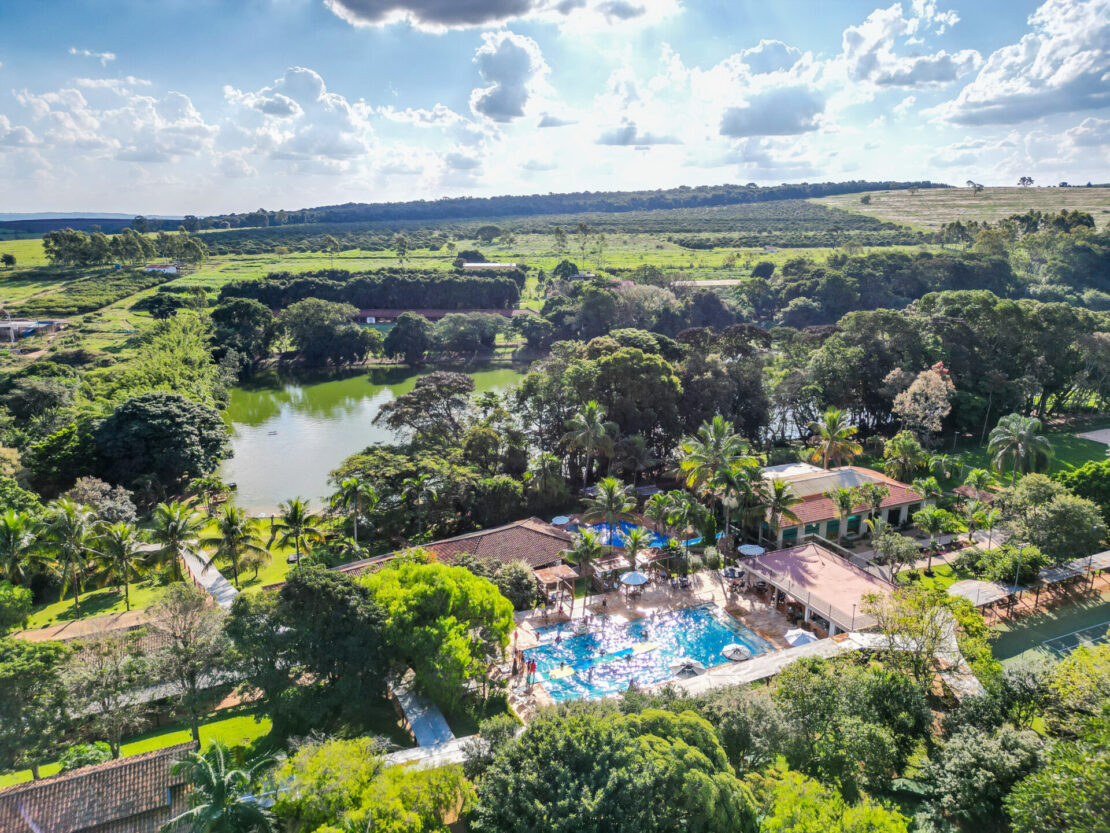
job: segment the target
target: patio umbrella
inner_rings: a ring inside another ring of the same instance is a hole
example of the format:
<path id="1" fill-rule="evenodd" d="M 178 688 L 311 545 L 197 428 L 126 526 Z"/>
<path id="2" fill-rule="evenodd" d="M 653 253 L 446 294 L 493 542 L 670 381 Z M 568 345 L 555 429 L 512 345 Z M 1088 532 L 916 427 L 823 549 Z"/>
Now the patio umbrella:
<path id="1" fill-rule="evenodd" d="M 637 570 L 633 570 L 622 575 L 620 580 L 623 585 L 630 586 L 642 586 L 650 581 L 648 576 Z"/>
<path id="2" fill-rule="evenodd" d="M 759 556 L 765 553 L 766 549 L 760 546 L 751 544 L 746 544 L 739 547 L 738 551 L 742 556 L 749 557 Z"/>
<path id="3" fill-rule="evenodd" d="M 705 673 L 706 667 L 703 663 L 691 658 L 683 658 L 675 661 L 670 664 L 670 669 L 673 676 L 680 677 L 685 677 L 696 676 Z"/>
<path id="4" fill-rule="evenodd" d="M 551 522 L 554 525 L 558 526 L 562 526 L 568 524 L 570 520 L 569 516 L 561 515 L 553 518 Z"/>
<path id="5" fill-rule="evenodd" d="M 802 645 L 818 641 L 818 637 L 814 634 L 808 631 L 799 628 L 788 630 L 785 634 L 785 638 L 791 645 L 796 647 Z"/>
<path id="6" fill-rule="evenodd" d="M 721 652 L 722 656 L 731 661 L 737 662 L 746 660 L 751 658 L 752 654 L 751 650 L 745 645 L 737 643 L 733 643 L 725 646 Z"/>

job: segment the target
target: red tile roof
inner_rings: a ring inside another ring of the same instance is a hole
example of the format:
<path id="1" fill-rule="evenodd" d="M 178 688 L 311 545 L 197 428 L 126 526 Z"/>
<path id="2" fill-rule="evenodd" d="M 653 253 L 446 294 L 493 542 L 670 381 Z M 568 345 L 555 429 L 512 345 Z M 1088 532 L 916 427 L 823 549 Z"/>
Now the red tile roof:
<path id="1" fill-rule="evenodd" d="M 847 466 L 842 469 L 853 471 L 888 487 L 891 493 L 882 501 L 881 508 L 887 508 L 922 501 L 923 497 L 909 486 L 874 470 L 860 467 Z M 822 493 L 808 497 L 792 508 L 799 519 L 799 524 L 783 523 L 782 528 L 788 528 L 801 524 L 810 524 L 826 520 L 838 519 L 839 515 L 834 503 Z M 853 514 L 869 510 L 868 504 L 861 504 L 853 508 Z"/>
<path id="2" fill-rule="evenodd" d="M 77 833 L 94 830 L 98 833 L 155 833 L 174 816 L 185 809 L 183 776 L 172 774 L 173 764 L 195 747 L 191 742 L 134 756 L 126 757 L 0 790 L 0 831 L 7 833 Z"/>
<path id="3" fill-rule="evenodd" d="M 561 561 L 563 553 L 574 545 L 571 534 L 536 517 L 532 517 L 498 527 L 474 532 L 424 545 L 427 550 L 438 560 L 449 563 L 462 554 L 468 554 L 479 560 L 491 560 L 506 564 L 516 561 L 523 561 L 534 569 L 550 566 Z M 335 568 L 339 572 L 357 576 L 378 568 L 393 556 L 387 555 L 355 562 Z"/>

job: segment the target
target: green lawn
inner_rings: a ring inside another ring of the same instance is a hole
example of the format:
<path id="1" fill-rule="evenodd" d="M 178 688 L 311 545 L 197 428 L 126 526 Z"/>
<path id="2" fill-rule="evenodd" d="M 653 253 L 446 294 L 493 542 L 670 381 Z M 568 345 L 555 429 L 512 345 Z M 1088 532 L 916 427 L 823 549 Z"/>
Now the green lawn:
<path id="1" fill-rule="evenodd" d="M 992 627 L 995 638 L 992 644 L 994 656 L 1005 665 L 1036 657 L 1051 657 L 1050 652 L 1040 646 L 1044 641 L 1069 634 L 1092 626 L 1110 622 L 1110 589 L 1099 596 L 1086 599 L 1056 609 L 1039 611 L 1033 615 L 1021 618 L 1014 622 L 1002 622 Z"/>
<path id="2" fill-rule="evenodd" d="M 218 740 L 229 746 L 246 745 L 270 732 L 271 721 L 258 706 L 244 705 L 221 711 L 205 719 L 200 725 L 200 735 L 202 745 Z M 122 745 L 122 755 L 134 755 L 188 742 L 191 736 L 187 725 L 176 723 L 134 737 Z M 0 788 L 13 784 L 31 780 L 31 770 L 23 770 L 0 775 Z M 41 766 L 40 775 L 44 777 L 56 773 L 60 767 L 56 762 Z"/>
<path id="3" fill-rule="evenodd" d="M 965 570 L 956 570 L 951 566 L 942 562 L 939 558 L 934 558 L 933 576 L 925 576 L 921 570 L 917 572 L 916 578 L 911 578 L 908 570 L 897 573 L 896 582 L 904 584 L 909 584 L 926 589 L 945 590 L 955 582 L 961 580 L 975 578 L 971 573 Z"/>
<path id="4" fill-rule="evenodd" d="M 81 618 L 124 611 L 125 605 L 124 594 L 112 586 L 81 593 L 80 605 L 81 609 Z M 34 609 L 29 621 L 28 628 L 35 629 L 75 619 L 72 592 L 65 599 L 48 603 Z M 165 586 L 157 584 L 154 580 L 149 579 L 129 584 L 131 609 L 140 609 L 149 606 L 164 592 Z"/>
<path id="5" fill-rule="evenodd" d="M 1052 444 L 1054 455 L 1049 468 L 1049 473 L 1053 473 L 1072 470 L 1092 461 L 1100 461 L 1107 458 L 1107 445 L 1075 436 L 1077 433 L 1110 428 L 1110 420 L 1104 419 L 1068 429 L 1049 431 L 1045 434 Z M 985 446 L 981 446 L 976 443 L 957 446 L 957 453 L 969 467 L 985 468 L 990 469 L 990 457 Z"/>

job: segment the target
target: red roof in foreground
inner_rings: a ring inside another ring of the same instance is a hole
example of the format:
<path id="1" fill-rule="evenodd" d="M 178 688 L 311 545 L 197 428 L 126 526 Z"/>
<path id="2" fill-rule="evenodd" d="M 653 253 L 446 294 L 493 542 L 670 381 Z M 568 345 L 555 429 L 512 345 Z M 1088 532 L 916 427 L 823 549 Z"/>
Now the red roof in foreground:
<path id="1" fill-rule="evenodd" d="M 561 561 L 563 553 L 572 547 L 573 541 L 571 534 L 536 517 L 532 517 L 499 527 L 473 532 L 428 544 L 423 546 L 439 561 L 450 563 L 462 554 L 468 554 L 479 560 L 493 560 L 505 564 L 521 560 L 534 569 L 549 566 Z M 381 556 L 337 567 L 336 571 L 358 576 L 381 566 L 393 556 Z"/>
<path id="2" fill-rule="evenodd" d="M 854 471 L 888 487 L 890 494 L 882 501 L 881 508 L 887 508 L 922 501 L 923 497 L 909 486 L 874 470 L 860 467 L 849 466 L 842 468 Z M 783 523 L 783 528 L 839 518 L 839 514 L 833 502 L 822 494 L 818 494 L 806 498 L 792 508 L 799 519 L 799 524 Z M 868 504 L 861 504 L 853 508 L 853 514 L 870 510 Z"/>
<path id="3" fill-rule="evenodd" d="M 194 748 L 191 742 L 134 756 L 126 757 L 0 790 L 0 831 L 7 833 L 80 833 L 93 830 L 97 833 L 155 833 L 174 816 L 185 809 L 183 776 L 172 774 L 173 764 Z"/>

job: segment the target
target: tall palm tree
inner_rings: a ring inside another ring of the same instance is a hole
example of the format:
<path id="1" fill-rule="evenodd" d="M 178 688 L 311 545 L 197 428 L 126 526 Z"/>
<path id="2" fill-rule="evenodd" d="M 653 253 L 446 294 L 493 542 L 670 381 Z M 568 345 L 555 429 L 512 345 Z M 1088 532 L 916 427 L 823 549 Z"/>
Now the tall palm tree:
<path id="1" fill-rule="evenodd" d="M 637 527 L 624 536 L 624 545 L 625 553 L 631 564 L 635 569 L 637 556 L 650 548 L 650 537 L 647 531 L 640 527 Z"/>
<path id="2" fill-rule="evenodd" d="M 206 476 L 196 478 L 189 483 L 189 492 L 197 496 L 205 504 L 205 510 L 208 514 L 212 513 L 212 498 L 226 491 L 228 487 L 224 481 L 216 474 Z"/>
<path id="3" fill-rule="evenodd" d="M 901 431 L 885 443 L 883 449 L 883 470 L 891 477 L 902 482 L 910 482 L 927 463 L 928 458 L 926 453 L 912 433 L 907 431 Z"/>
<path id="4" fill-rule="evenodd" d="M 405 478 L 401 485 L 401 497 L 404 502 L 416 507 L 418 520 L 418 535 L 423 538 L 425 522 L 425 516 L 428 505 L 438 500 L 438 491 L 434 482 L 428 473 L 422 473 L 418 476 Z"/>
<path id="5" fill-rule="evenodd" d="M 949 512 L 934 505 L 929 505 L 920 510 L 913 515 L 913 522 L 917 527 L 930 536 L 929 554 L 926 569 L 926 574 L 931 574 L 931 563 L 938 550 L 936 538 L 940 534 L 952 531 L 955 526 L 955 518 Z"/>
<path id="6" fill-rule="evenodd" d="M 130 611 L 129 590 L 129 583 L 140 575 L 144 565 L 144 555 L 141 549 L 142 541 L 136 528 L 131 524 L 123 522 L 112 524 L 103 524 L 99 531 L 99 562 L 104 570 L 102 578 L 105 583 L 114 583 L 117 588 L 122 587 L 125 598 L 125 609 Z"/>
<path id="7" fill-rule="evenodd" d="M 595 400 L 591 400 L 586 403 L 581 412 L 572 416 L 567 424 L 568 431 L 563 438 L 570 450 L 580 450 L 584 452 L 585 458 L 583 469 L 583 487 L 587 486 L 589 473 L 593 457 L 600 452 L 607 454 L 612 451 L 614 438 L 618 429 L 614 422 L 606 420 L 606 410 Z"/>
<path id="8" fill-rule="evenodd" d="M 837 544 L 840 544 L 845 530 L 846 520 L 854 508 L 860 502 L 855 489 L 840 487 L 824 494 L 833 504 L 839 519 L 837 531 Z"/>
<path id="9" fill-rule="evenodd" d="M 14 583 L 26 583 L 32 572 L 31 568 L 33 564 L 42 562 L 45 558 L 37 546 L 37 532 L 34 520 L 29 513 L 9 509 L 0 516 L 0 575 Z"/>
<path id="10" fill-rule="evenodd" d="M 598 535 L 590 530 L 583 530 L 577 536 L 571 551 L 571 557 L 579 567 L 579 574 L 581 578 L 589 580 L 592 570 L 592 563 L 603 556 L 606 551 Z"/>
<path id="11" fill-rule="evenodd" d="M 284 547 L 292 543 L 295 549 L 295 560 L 299 563 L 302 553 L 302 546 L 307 548 L 310 541 L 323 539 L 323 532 L 316 526 L 317 518 L 308 508 L 306 501 L 298 497 L 279 505 L 279 517 L 274 527 L 280 532 L 279 546 Z"/>
<path id="12" fill-rule="evenodd" d="M 635 507 L 635 500 L 630 493 L 627 487 L 617 479 L 612 477 L 606 477 L 599 481 L 597 494 L 588 501 L 584 516 L 587 520 L 594 521 L 604 518 L 608 522 L 610 551 L 612 552 L 616 521 L 631 512 Z"/>
<path id="13" fill-rule="evenodd" d="M 552 501 L 561 493 L 564 486 L 561 463 L 558 457 L 550 452 L 542 452 L 532 462 L 524 477 L 525 483 L 529 486 L 546 501 Z"/>
<path id="14" fill-rule="evenodd" d="M 1001 418 L 996 426 L 990 433 L 988 443 L 988 451 L 992 457 L 992 462 L 997 470 L 1002 471 L 1008 468 L 1012 469 L 1011 478 L 1011 485 L 1015 484 L 1019 469 L 1022 473 L 1043 470 L 1054 455 L 1050 441 L 1041 434 L 1042 424 L 1038 419 L 1013 413 Z"/>
<path id="15" fill-rule="evenodd" d="M 272 812 L 251 795 L 251 786 L 262 770 L 269 767 L 274 761 L 268 755 L 244 762 L 243 768 L 233 768 L 230 753 L 220 741 L 215 741 L 202 753 L 194 751 L 174 765 L 173 773 L 183 775 L 186 783 L 190 785 L 190 808 L 175 817 L 166 825 L 167 829 L 186 829 L 195 833 L 275 833 L 277 825 Z"/>
<path id="16" fill-rule="evenodd" d="M 353 540 L 357 546 L 359 522 L 364 512 L 370 512 L 376 507 L 379 501 L 379 496 L 370 482 L 359 476 L 354 476 L 343 479 L 339 484 L 339 488 L 331 497 L 330 505 L 335 509 L 350 511 L 353 531 Z"/>
<path id="17" fill-rule="evenodd" d="M 866 483 L 856 487 L 856 492 L 859 499 L 868 506 L 870 516 L 869 520 L 873 522 L 869 524 L 873 538 L 877 534 L 881 533 L 885 525 L 885 521 L 882 517 L 881 509 L 883 501 L 890 495 L 890 490 L 887 485 L 879 483 Z"/>
<path id="18" fill-rule="evenodd" d="M 839 467 L 846 458 L 850 462 L 853 457 L 862 453 L 862 446 L 853 439 L 858 430 L 856 426 L 849 424 L 844 410 L 829 406 L 818 421 L 810 422 L 808 428 L 817 437 L 817 443 L 810 458 L 814 462 L 821 462 L 823 468 L 828 468 L 830 459 Z"/>
<path id="19" fill-rule="evenodd" d="M 62 577 L 61 599 L 71 587 L 74 594 L 74 609 L 76 616 L 80 617 L 80 595 L 81 583 L 87 568 L 89 557 L 95 554 L 95 529 L 97 521 L 95 513 L 67 498 L 60 498 L 49 504 L 43 525 L 41 542 L 52 556 L 52 560 Z"/>
<path id="20" fill-rule="evenodd" d="M 672 493 L 659 492 L 653 495 L 645 502 L 644 511 L 645 516 L 656 522 L 660 530 L 669 536 L 672 526 L 674 507 L 674 498 Z"/>
<path id="21" fill-rule="evenodd" d="M 755 463 L 754 459 L 746 456 L 746 446 L 742 437 L 735 433 L 732 423 L 717 414 L 713 419 L 702 423 L 695 435 L 684 438 L 679 445 L 679 469 L 685 476 L 687 488 L 699 493 L 723 469 L 729 468 L 746 460 Z"/>
<path id="22" fill-rule="evenodd" d="M 183 578 L 182 566 L 186 555 L 195 551 L 206 522 L 205 518 L 189 505 L 175 501 L 160 503 L 155 507 L 151 532 L 151 540 L 161 546 L 155 554 L 156 563 L 173 565 L 175 581 Z"/>
<path id="23" fill-rule="evenodd" d="M 799 516 L 794 512 L 793 507 L 803 502 L 801 498 L 795 494 L 790 484 L 782 480 L 776 479 L 768 485 L 767 494 L 767 509 L 772 540 L 777 541 L 783 519 L 789 522 L 793 525 L 799 523 Z"/>
<path id="24" fill-rule="evenodd" d="M 216 516 L 216 533 L 202 538 L 199 543 L 205 547 L 214 547 L 213 555 L 204 565 L 205 571 L 218 557 L 228 560 L 232 567 L 234 585 L 239 588 L 240 563 L 243 556 L 248 553 L 269 558 L 269 551 L 262 543 L 257 521 L 248 517 L 245 511 L 232 505 L 225 505 Z"/>

